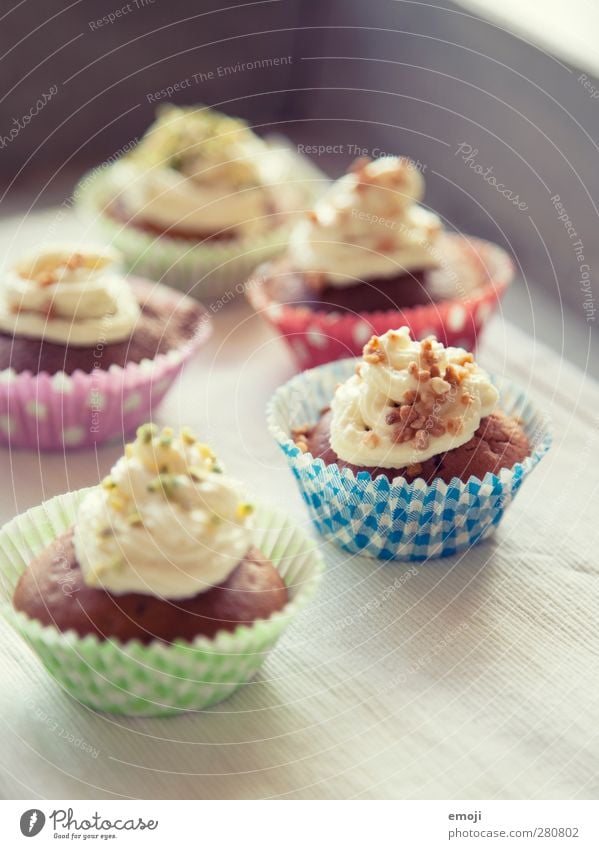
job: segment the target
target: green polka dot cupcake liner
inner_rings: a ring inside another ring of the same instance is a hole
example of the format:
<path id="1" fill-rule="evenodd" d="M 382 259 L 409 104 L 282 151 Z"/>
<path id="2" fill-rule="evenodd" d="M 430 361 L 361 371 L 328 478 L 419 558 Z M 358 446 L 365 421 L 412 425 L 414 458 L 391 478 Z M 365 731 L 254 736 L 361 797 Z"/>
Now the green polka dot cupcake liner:
<path id="1" fill-rule="evenodd" d="M 84 218 L 100 228 L 104 238 L 122 253 L 125 268 L 133 274 L 149 277 L 169 285 L 206 303 L 225 297 L 226 303 L 245 292 L 246 282 L 252 271 L 260 264 L 282 252 L 286 246 L 291 228 L 296 219 L 295 211 L 273 220 L 273 226 L 261 233 L 234 239 L 214 239 L 198 243 L 191 240 L 156 234 L 131 225 L 111 214 L 110 210 L 122 187 L 119 163 L 89 172 L 81 179 L 74 193 L 77 208 Z M 318 170 L 299 159 L 296 172 L 289 177 L 289 183 L 297 186 L 302 197 L 294 203 L 299 207 L 309 205 L 315 198 L 325 178 Z M 282 191 L 289 184 L 282 183 Z"/>
<path id="2" fill-rule="evenodd" d="M 138 363 L 128 363 L 123 367 L 112 365 L 106 369 L 102 368 L 103 344 L 98 342 L 93 355 L 98 365 L 90 372 L 76 370 L 69 375 L 62 371 L 52 374 L 45 372 L 34 374 L 28 371 L 17 373 L 11 368 L 0 371 L 0 443 L 16 449 L 61 450 L 94 446 L 132 431 L 140 424 L 150 418 L 188 360 L 210 335 L 211 325 L 207 312 L 198 312 L 198 325 L 195 335 L 182 346 Z M 141 295 L 150 294 L 154 303 L 160 303 L 167 318 L 181 301 L 182 296 L 161 285 L 133 279 L 130 285 Z"/>
<path id="3" fill-rule="evenodd" d="M 2 612 L 30 646 L 59 686 L 80 702 L 98 711 L 135 716 L 159 716 L 206 709 L 228 697 L 256 674 L 281 635 L 316 590 L 323 568 L 316 541 L 294 525 L 286 515 L 266 505 L 256 504 L 254 542 L 275 565 L 288 588 L 289 600 L 286 606 L 267 620 L 258 620 L 249 626 L 241 625 L 233 632 L 220 632 L 214 638 L 198 637 L 192 642 L 142 644 L 137 641 L 122 643 L 112 640 L 101 640 L 91 635 L 81 638 L 71 631 L 62 633 L 51 626 L 44 626 L 12 608 L 12 597 L 19 578 L 30 562 L 60 534 L 73 524 L 79 503 L 89 490 L 82 490 L 56 497 L 12 520 L 0 532 L 0 587 Z"/>

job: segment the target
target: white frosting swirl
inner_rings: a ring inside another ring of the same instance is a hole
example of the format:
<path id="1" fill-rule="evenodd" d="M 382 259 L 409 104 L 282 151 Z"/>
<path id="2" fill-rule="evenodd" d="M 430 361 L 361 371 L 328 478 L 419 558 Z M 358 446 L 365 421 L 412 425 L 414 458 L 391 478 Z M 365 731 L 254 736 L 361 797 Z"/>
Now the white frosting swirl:
<path id="1" fill-rule="evenodd" d="M 493 411 L 498 401 L 498 393 L 487 373 L 474 363 L 472 356 L 461 348 L 446 348 L 432 337 L 420 342 L 412 341 L 407 326 L 395 331 L 389 331 L 381 337 L 373 337 L 364 349 L 364 358 L 354 375 L 338 387 L 332 402 L 331 445 L 336 454 L 347 462 L 364 467 L 401 468 L 416 464 L 464 444 L 472 438 L 482 419 Z"/>
<path id="2" fill-rule="evenodd" d="M 241 121 L 206 109 L 182 108 L 172 106 L 160 111 L 158 119 L 150 128 L 135 150 L 113 168 L 114 181 L 122 187 L 117 198 L 133 222 L 148 223 L 164 229 L 174 227 L 204 235 L 231 228 L 240 233 L 258 232 L 270 226 L 269 218 L 275 207 L 275 191 L 271 181 L 276 179 L 280 166 L 273 161 L 268 146 Z"/>
<path id="3" fill-rule="evenodd" d="M 139 305 L 127 282 L 117 270 L 119 255 L 106 249 L 82 248 L 72 245 L 57 245 L 42 248 L 34 254 L 20 260 L 6 271 L 0 286 L 0 330 L 15 335 L 43 339 L 47 341 L 87 347 L 99 342 L 107 343 L 119 341 L 129 337 L 140 315 Z"/>
<path id="4" fill-rule="evenodd" d="M 424 180 L 419 170 L 406 158 L 383 157 L 374 161 L 358 160 L 347 174 L 335 182 L 317 204 L 313 213 L 295 227 L 290 240 L 290 255 L 294 267 L 302 271 L 323 275 L 327 285 L 345 287 L 379 277 L 391 277 L 411 270 L 433 267 L 439 263 L 433 243 L 443 229 L 439 217 L 417 204 L 424 194 Z"/>
<path id="5" fill-rule="evenodd" d="M 244 500 L 240 484 L 221 473 L 213 453 L 185 429 L 177 439 L 167 427 L 160 434 L 155 426 L 145 425 L 138 430 L 138 437 L 113 468 L 109 477 L 83 500 L 78 510 L 74 535 L 75 552 L 87 584 L 100 587 L 115 594 L 135 592 L 173 599 L 192 597 L 224 582 L 252 545 L 251 507 Z"/>

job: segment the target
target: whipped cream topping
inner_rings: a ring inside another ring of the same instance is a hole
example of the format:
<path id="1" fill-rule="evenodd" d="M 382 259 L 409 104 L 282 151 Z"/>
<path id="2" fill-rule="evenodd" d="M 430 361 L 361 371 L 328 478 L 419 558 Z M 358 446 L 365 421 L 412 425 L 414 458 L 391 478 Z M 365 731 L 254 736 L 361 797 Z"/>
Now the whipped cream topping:
<path id="1" fill-rule="evenodd" d="M 274 184 L 281 166 L 271 158 L 270 149 L 245 123 L 205 108 L 167 106 L 159 111 L 157 119 L 134 150 L 115 166 L 118 184 L 122 186 L 118 200 L 133 221 L 149 223 L 164 229 L 173 227 L 200 234 L 216 233 L 229 228 L 244 233 L 257 232 L 269 226 L 269 217 L 276 207 Z"/>
<path id="2" fill-rule="evenodd" d="M 418 473 L 417 464 L 468 442 L 479 427 L 481 419 L 494 411 L 498 400 L 498 393 L 487 373 L 474 362 L 472 355 L 461 348 L 445 347 L 432 336 L 420 342 L 412 340 L 407 326 L 371 339 L 364 349 L 363 361 L 357 366 L 356 374 L 338 387 L 332 401 L 331 446 L 341 459 L 359 466 L 389 468 L 413 467 L 411 471 Z"/>
<path id="3" fill-rule="evenodd" d="M 290 239 L 290 255 L 294 268 L 322 278 L 322 284 L 343 287 L 357 284 L 368 279 L 391 277 L 412 270 L 435 267 L 438 263 L 434 242 L 443 230 L 439 217 L 418 204 L 424 193 L 424 181 L 420 172 L 407 158 L 383 157 L 374 161 L 358 159 L 348 173 L 334 183 L 307 218 L 296 225 Z"/>
<path id="4" fill-rule="evenodd" d="M 86 583 L 117 594 L 135 592 L 173 599 L 192 597 L 224 582 L 252 545 L 252 508 L 245 500 L 241 486 L 222 472 L 211 450 L 185 428 L 177 438 L 169 427 L 160 432 L 154 424 L 140 427 L 135 442 L 127 446 L 125 456 L 118 461 L 100 487 L 88 494 L 79 507 L 74 532 L 75 551 Z"/>
<path id="5" fill-rule="evenodd" d="M 71 245 L 56 245 L 42 248 L 34 254 L 24 258 L 6 270 L 0 283 L 0 330 L 7 333 L 77 346 L 89 346 L 99 342 L 116 342 L 130 337 L 140 314 L 139 305 L 127 282 L 118 271 L 119 255 L 109 250 L 84 248 Z"/>

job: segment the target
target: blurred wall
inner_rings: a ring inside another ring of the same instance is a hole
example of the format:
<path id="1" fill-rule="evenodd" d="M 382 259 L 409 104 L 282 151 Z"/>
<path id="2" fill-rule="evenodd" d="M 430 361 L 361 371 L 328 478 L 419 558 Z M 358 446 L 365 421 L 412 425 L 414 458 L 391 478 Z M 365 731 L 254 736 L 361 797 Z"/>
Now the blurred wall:
<path id="1" fill-rule="evenodd" d="M 448 226 L 498 241 L 514 254 L 521 275 L 516 312 L 527 311 L 525 325 L 561 348 L 568 340 L 552 337 L 564 330 L 535 326 L 548 320 L 537 295 L 571 311 L 577 334 L 585 338 L 596 321 L 594 272 L 599 262 L 597 230 L 599 107 L 599 82 L 493 24 L 477 18 L 444 0 L 431 5 L 390 0 L 345 0 L 191 4 L 182 0 L 146 0 L 85 2 L 70 6 L 54 1 L 19 4 L 1 20 L 3 98 L 0 107 L 0 166 L 3 185 L 51 200 L 53 191 L 88 166 L 113 155 L 142 134 L 165 87 L 177 88 L 170 99 L 183 103 L 206 102 L 247 118 L 260 129 L 277 128 L 287 133 L 335 176 L 360 152 L 405 153 L 420 161 L 427 181 L 426 202 L 443 213 Z M 7 138 L 16 116 L 22 116 L 54 85 L 57 91 L 13 140 Z M 313 154 L 319 144 L 330 150 Z"/>

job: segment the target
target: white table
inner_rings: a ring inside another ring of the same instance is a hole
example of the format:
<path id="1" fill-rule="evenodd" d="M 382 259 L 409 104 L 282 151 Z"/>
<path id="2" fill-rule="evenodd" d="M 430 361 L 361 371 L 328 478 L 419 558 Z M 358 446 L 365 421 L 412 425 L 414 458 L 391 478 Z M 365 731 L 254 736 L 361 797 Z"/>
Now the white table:
<path id="1" fill-rule="evenodd" d="M 599 769 L 597 657 L 599 653 L 598 557 L 599 385 L 497 317 L 487 332 L 480 356 L 486 366 L 526 386 L 554 420 L 554 447 L 525 485 L 495 538 L 462 556 L 422 565 L 383 603 L 384 590 L 411 567 L 352 557 L 324 545 L 328 569 L 319 597 L 288 632 L 255 681 L 209 712 L 172 719 L 134 720 L 95 714 L 63 693 L 24 644 L 4 623 L 0 623 L 0 796 L 8 798 L 348 798 L 597 798 Z M 307 517 L 283 457 L 264 427 L 264 405 L 274 389 L 292 374 L 292 364 L 282 344 L 239 299 L 216 315 L 213 342 L 198 355 L 160 409 L 160 420 L 174 425 L 189 424 L 213 444 L 231 471 L 266 497 L 285 505 L 307 527 Z M 4 520 L 60 492 L 95 483 L 119 455 L 118 446 L 92 451 L 42 455 L 0 450 L 0 473 L 5 481 L 0 518 Z M 50 213 L 31 217 L 17 235 L 12 221 L 2 228 L 2 249 L 15 251 L 44 234 L 54 216 Z M 57 234 L 75 236 L 80 232 L 67 215 L 60 220 Z"/>

